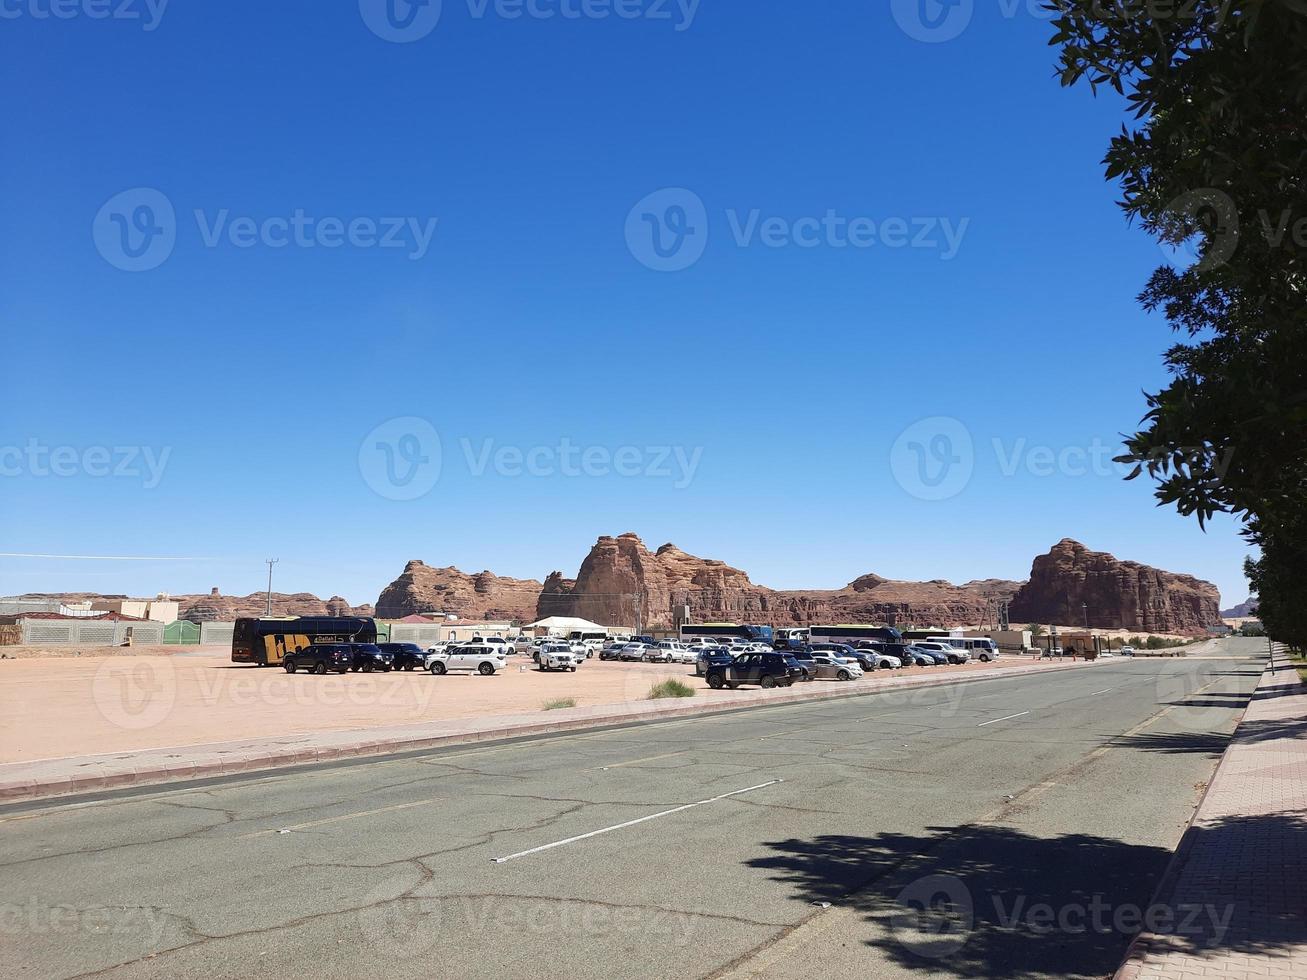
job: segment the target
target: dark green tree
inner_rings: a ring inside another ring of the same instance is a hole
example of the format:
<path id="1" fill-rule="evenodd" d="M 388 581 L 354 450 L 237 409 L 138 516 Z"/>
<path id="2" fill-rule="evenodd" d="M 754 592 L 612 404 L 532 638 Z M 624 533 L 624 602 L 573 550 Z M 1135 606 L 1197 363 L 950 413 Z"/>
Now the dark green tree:
<path id="1" fill-rule="evenodd" d="M 1157 498 L 1202 523 L 1219 511 L 1244 520 L 1246 536 L 1262 550 L 1250 567 L 1270 635 L 1302 645 L 1307 625 L 1289 611 L 1307 604 L 1307 259 L 1307 0 L 1174 0 L 1115 3 L 1108 0 L 1052 0 L 1061 82 L 1112 88 L 1125 97 L 1133 118 L 1111 142 L 1105 160 L 1107 178 L 1120 181 L 1124 213 L 1167 245 L 1192 249 L 1192 261 L 1163 265 L 1152 274 L 1139 298 L 1146 310 L 1162 312 L 1180 339 L 1164 356 L 1173 380 L 1162 391 L 1150 394 L 1142 429 L 1127 438 L 1122 459 L 1157 480 Z"/>

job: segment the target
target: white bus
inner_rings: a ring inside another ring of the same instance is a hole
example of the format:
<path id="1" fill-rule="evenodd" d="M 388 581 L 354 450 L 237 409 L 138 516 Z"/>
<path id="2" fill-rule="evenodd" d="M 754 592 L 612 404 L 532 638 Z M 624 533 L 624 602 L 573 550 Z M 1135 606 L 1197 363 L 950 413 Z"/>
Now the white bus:
<path id="1" fill-rule="evenodd" d="M 952 646 L 969 652 L 973 658 L 985 662 L 991 662 L 997 659 L 999 655 L 998 647 L 994 640 L 988 637 L 951 636 L 932 636 L 927 638 L 928 641 Z"/>

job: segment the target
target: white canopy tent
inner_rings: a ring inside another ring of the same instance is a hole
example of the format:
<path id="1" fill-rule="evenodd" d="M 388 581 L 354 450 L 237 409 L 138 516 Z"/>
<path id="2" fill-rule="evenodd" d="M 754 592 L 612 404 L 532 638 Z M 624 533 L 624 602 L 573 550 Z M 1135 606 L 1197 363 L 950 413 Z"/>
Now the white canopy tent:
<path id="1" fill-rule="evenodd" d="M 553 634 L 565 634 L 573 632 L 598 632 L 607 633 L 614 628 L 599 624 L 577 617 L 552 616 L 524 626 L 523 630 L 532 630 L 540 634 L 548 633 Z"/>

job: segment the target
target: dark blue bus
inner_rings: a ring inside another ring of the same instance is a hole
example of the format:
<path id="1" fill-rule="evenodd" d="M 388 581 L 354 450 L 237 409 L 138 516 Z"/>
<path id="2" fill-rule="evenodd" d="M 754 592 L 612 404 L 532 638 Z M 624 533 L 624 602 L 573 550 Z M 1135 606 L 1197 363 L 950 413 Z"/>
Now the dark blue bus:
<path id="1" fill-rule="evenodd" d="M 680 639 L 687 642 L 696 639 L 705 638 L 728 641 L 735 639 L 751 643 L 763 643 L 770 647 L 773 643 L 773 628 L 768 625 L 721 623 L 708 623 L 706 624 L 684 624 L 680 626 L 679 633 Z"/>

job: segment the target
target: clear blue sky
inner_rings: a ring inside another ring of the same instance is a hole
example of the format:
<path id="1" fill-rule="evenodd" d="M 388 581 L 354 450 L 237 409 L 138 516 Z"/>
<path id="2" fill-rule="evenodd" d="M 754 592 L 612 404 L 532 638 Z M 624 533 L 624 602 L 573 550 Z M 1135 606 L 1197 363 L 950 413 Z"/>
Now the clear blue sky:
<path id="1" fill-rule="evenodd" d="M 1025 577 L 1032 558 L 1061 538 L 1216 581 L 1227 604 L 1244 599 L 1243 542 L 1227 519 L 1207 531 L 1154 504 L 1149 485 L 1082 462 L 1080 449 L 1108 457 L 1144 411 L 1141 391 L 1165 384 L 1160 355 L 1173 336 L 1133 300 L 1162 253 L 1121 217 L 1099 161 L 1122 120 L 1120 100 L 1057 85 L 1047 23 L 1009 2 L 974 0 L 964 31 L 928 44 L 900 25 L 912 4 L 701 0 L 690 20 L 683 4 L 624 0 L 632 17 L 534 17 L 476 0 L 445 0 L 432 30 L 431 8 L 335 2 L 132 5 L 140 20 L 95 19 L 90 0 L 59 20 L 26 1 L 0 28 L 0 75 L 10 96 L 0 157 L 5 361 L 0 461 L 5 553 L 194 557 L 196 562 L 102 562 L 0 558 L 0 592 L 89 590 L 133 593 L 260 590 L 266 557 L 279 557 L 276 587 L 371 602 L 409 558 L 527 578 L 574 571 L 597 536 L 627 531 L 738 565 L 771 587 L 837 587 L 870 570 L 895 579 Z"/>

